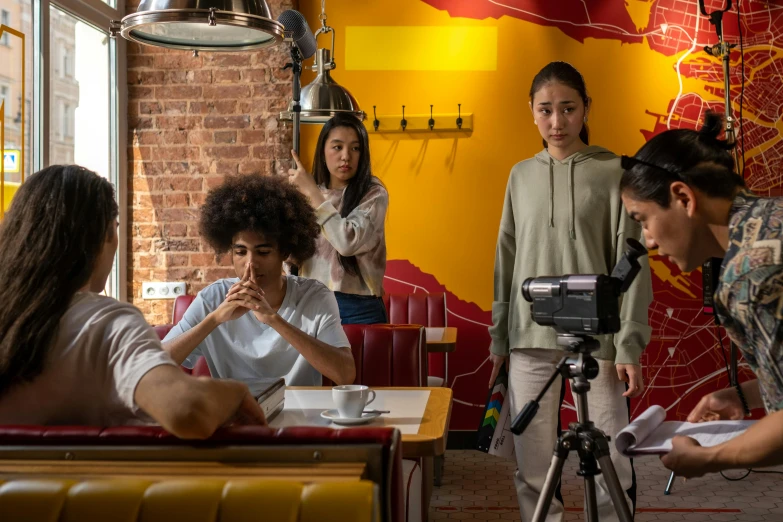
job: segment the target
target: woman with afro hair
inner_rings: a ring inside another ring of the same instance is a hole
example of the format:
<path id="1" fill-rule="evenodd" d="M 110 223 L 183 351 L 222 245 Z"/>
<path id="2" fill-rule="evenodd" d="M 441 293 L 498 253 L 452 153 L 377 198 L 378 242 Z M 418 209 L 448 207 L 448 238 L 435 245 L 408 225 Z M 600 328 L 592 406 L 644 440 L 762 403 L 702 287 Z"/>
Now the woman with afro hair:
<path id="1" fill-rule="evenodd" d="M 201 210 L 200 234 L 219 256 L 230 253 L 236 277 L 219 280 L 203 289 L 164 340 L 164 348 L 177 363 L 192 368 L 199 356 L 204 356 L 213 377 L 238 379 L 245 381 L 284 377 L 287 385 L 321 386 L 323 375 L 338 384 L 352 383 L 355 377 L 355 367 L 348 340 L 342 328 L 336 298 L 328 288 L 316 280 L 284 275 L 283 262 L 289 257 L 304 260 L 314 255 L 319 230 L 313 210 L 305 198 L 283 178 L 251 176 L 228 177 L 222 185 L 210 191 Z"/>

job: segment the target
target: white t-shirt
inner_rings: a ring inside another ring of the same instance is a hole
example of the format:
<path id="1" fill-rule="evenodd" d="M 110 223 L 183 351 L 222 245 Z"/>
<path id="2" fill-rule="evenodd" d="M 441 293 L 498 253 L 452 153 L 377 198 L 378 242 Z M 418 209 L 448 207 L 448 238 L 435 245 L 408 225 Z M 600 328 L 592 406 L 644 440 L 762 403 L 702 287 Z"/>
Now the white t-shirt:
<path id="1" fill-rule="evenodd" d="M 176 364 L 164 350 L 153 329 L 148 325 L 140 311 L 130 304 L 93 293 L 77 293 L 60 321 L 57 335 L 43 372 L 31 382 L 15 386 L 0 398 L 0 424 L 86 425 L 103 426 L 151 422 L 150 418 L 139 409 L 134 400 L 136 386 L 145 374 L 156 366 Z"/>
<path id="2" fill-rule="evenodd" d="M 249 311 L 238 319 L 221 324 L 206 337 L 182 363 L 191 369 L 201 355 L 205 356 L 212 377 L 229 378 L 244 381 L 284 377 L 287 385 L 300 386 L 320 386 L 322 382 L 321 374 L 292 346 L 274 329 L 259 320 Z M 319 281 L 287 275 L 286 295 L 277 313 L 281 318 L 310 336 L 337 348 L 350 349 L 350 344 L 342 327 L 337 303 L 333 293 Z M 200 323 L 223 302 L 229 290 L 239 279 L 231 278 L 219 280 L 202 290 L 193 301 L 178 324 L 166 335 L 164 341 L 172 340 Z"/>

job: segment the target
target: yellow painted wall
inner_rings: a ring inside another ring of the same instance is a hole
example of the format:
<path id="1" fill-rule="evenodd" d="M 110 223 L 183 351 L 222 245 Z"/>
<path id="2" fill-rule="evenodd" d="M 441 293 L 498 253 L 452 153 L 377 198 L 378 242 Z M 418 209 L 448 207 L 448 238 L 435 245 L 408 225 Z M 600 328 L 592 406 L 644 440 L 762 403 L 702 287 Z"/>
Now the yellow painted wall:
<path id="1" fill-rule="evenodd" d="M 541 142 L 528 107 L 528 91 L 535 73 L 551 60 L 565 60 L 575 65 L 585 77 L 593 102 L 590 126 L 592 143 L 602 145 L 618 153 L 634 153 L 645 141 L 639 129 L 653 129 L 654 119 L 643 110 L 666 114 L 672 91 L 678 91 L 676 74 L 662 75 L 661 71 L 671 71 L 677 59 L 653 52 L 644 44 L 621 44 L 617 41 L 587 39 L 583 44 L 563 34 L 558 28 L 544 27 L 509 17 L 483 20 L 456 19 L 418 0 L 329 0 L 326 4 L 329 24 L 337 30 L 334 79 L 351 91 L 372 120 L 372 106 L 376 104 L 379 115 L 400 115 L 401 106 L 406 104 L 406 116 L 428 113 L 430 104 L 434 104 L 436 113 L 456 113 L 457 103 L 474 115 L 474 132 L 455 140 L 451 135 L 429 140 L 396 134 L 374 135 L 369 121 L 374 170 L 390 190 L 390 206 L 387 224 L 388 259 L 406 259 L 436 278 L 461 299 L 474 302 L 486 311 L 491 307 L 494 252 L 506 181 L 511 166 L 541 150 Z M 400 71 L 346 70 L 346 30 L 349 26 L 400 26 L 478 27 L 497 28 L 497 70 L 471 71 Z M 303 126 L 302 153 L 309 165 L 320 126 Z M 314 30 L 318 27 L 319 1 L 301 0 L 299 7 Z M 320 37 L 319 44 L 329 45 L 329 37 Z M 303 77 L 303 85 L 313 78 L 312 72 Z"/>

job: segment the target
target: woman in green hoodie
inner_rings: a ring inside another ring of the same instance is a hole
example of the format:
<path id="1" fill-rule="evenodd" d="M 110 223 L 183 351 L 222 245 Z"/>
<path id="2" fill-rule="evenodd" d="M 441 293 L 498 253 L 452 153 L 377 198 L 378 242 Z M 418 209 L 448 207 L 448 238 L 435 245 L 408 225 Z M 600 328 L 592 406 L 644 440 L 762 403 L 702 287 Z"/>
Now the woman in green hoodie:
<path id="1" fill-rule="evenodd" d="M 624 213 L 618 185 L 623 172 L 618 156 L 604 148 L 588 145 L 587 121 L 591 103 L 581 73 L 565 62 L 551 62 L 535 76 L 530 91 L 530 107 L 536 125 L 544 141 L 544 150 L 513 167 L 507 184 L 496 252 L 490 355 L 493 366 L 491 387 L 502 365 L 508 362 L 511 415 L 516 416 L 524 405 L 537 397 L 562 354 L 556 343 L 556 330 L 533 323 L 529 306 L 520 292 L 521 283 L 529 277 L 575 274 L 608 274 L 622 256 L 626 238 L 641 238 L 641 229 Z M 615 335 L 597 336 L 602 348 L 593 354 L 601 368 L 589 394 L 590 419 L 612 439 L 629 421 L 628 399 L 643 393 L 640 356 L 649 341 L 648 308 L 653 298 L 648 260 L 643 257 L 643 268 L 624 297 L 621 308 L 622 329 Z M 549 466 L 553 444 L 560 429 L 559 412 L 565 388 L 554 385 L 541 400 L 538 413 L 522 435 L 514 437 L 518 468 L 515 477 L 522 521 L 531 521 Z M 618 455 L 612 443 L 612 460 L 632 510 L 635 505 L 635 479 L 631 461 Z M 602 475 L 596 477 L 599 521 L 618 520 Z M 550 507 L 547 522 L 561 522 L 564 509 L 559 489 Z"/>

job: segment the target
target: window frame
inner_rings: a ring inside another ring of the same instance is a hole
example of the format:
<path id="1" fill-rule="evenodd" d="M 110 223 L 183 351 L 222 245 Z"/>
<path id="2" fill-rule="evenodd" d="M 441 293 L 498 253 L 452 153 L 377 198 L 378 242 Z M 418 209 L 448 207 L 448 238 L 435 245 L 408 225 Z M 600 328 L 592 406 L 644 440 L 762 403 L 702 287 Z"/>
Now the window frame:
<path id="1" fill-rule="evenodd" d="M 11 104 L 12 97 L 11 92 L 11 88 L 10 84 L 0 79 L 0 104 L 1 106 L 4 100 L 5 104 L 5 116 L 6 121 L 10 117 L 12 118 L 13 116 L 11 112 L 12 105 Z M 7 94 L 2 96 L 2 90 L 5 89 Z"/>
<path id="2" fill-rule="evenodd" d="M 51 97 L 50 77 L 51 65 L 50 60 L 59 58 L 50 56 L 50 8 L 55 7 L 106 34 L 109 48 L 109 137 L 110 141 L 109 172 L 104 173 L 116 188 L 116 197 L 119 207 L 120 239 L 111 277 L 116 299 L 127 302 L 127 231 L 128 207 L 125 203 L 127 191 L 127 57 L 127 42 L 122 38 L 109 38 L 109 29 L 111 20 L 121 20 L 124 15 L 125 0 L 116 0 L 116 8 L 98 0 L 32 0 L 33 52 L 33 94 L 31 124 L 32 172 L 37 171 L 49 164 L 51 119 L 51 108 L 55 102 Z"/>

